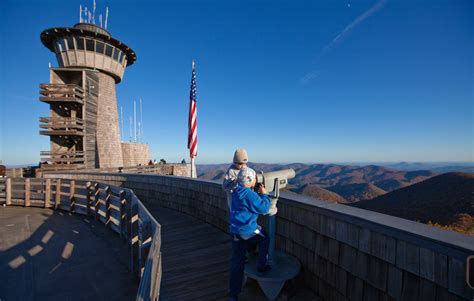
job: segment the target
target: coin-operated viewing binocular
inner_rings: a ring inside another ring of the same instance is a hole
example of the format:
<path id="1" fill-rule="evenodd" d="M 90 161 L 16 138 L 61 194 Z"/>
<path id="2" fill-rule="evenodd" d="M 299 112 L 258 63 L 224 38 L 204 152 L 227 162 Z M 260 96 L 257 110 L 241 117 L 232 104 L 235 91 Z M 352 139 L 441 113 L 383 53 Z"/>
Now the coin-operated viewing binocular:
<path id="1" fill-rule="evenodd" d="M 286 187 L 288 183 L 288 179 L 295 178 L 295 171 L 292 169 L 282 169 L 284 170 L 279 170 L 265 173 L 261 171 L 261 172 L 257 173 L 256 181 L 257 183 L 255 187 L 258 191 L 258 186 L 263 184 L 265 187 L 268 193 L 271 198 L 279 198 L 279 189 Z"/>

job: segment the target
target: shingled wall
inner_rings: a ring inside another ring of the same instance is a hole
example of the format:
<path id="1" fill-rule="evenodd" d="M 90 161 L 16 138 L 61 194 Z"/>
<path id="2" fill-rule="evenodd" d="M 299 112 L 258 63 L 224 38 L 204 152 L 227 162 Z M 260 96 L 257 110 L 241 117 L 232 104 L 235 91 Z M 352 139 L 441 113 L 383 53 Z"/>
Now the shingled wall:
<path id="1" fill-rule="evenodd" d="M 283 193 L 278 204 L 276 247 L 296 256 L 302 264 L 302 278 L 308 287 L 325 300 L 474 300 L 474 291 L 468 287 L 465 281 L 467 256 L 474 254 L 474 238 L 422 224 L 382 214 L 339 204 L 329 203 L 298 195 Z M 185 212 L 226 231 L 228 226 L 226 199 L 219 183 L 202 180 L 167 176 L 120 174 L 102 174 L 60 175 L 56 174 L 47 176 L 100 181 L 133 189 L 136 195 L 145 202 L 157 202 L 163 206 Z"/>
<path id="2" fill-rule="evenodd" d="M 97 130 L 96 134 L 97 144 L 97 150 L 99 158 L 99 166 L 102 168 L 117 167 L 124 166 L 121 148 L 119 121 L 117 107 L 117 102 L 115 84 L 115 79 L 110 75 L 100 72 L 102 73 L 98 73 L 99 87 L 99 92 L 97 114 Z"/>

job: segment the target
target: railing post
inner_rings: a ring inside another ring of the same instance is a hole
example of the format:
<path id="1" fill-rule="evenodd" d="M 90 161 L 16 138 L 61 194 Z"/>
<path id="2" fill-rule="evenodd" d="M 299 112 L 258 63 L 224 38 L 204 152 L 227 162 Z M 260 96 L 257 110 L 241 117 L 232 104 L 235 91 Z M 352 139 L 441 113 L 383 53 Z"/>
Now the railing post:
<path id="1" fill-rule="evenodd" d="M 88 216 L 90 215 L 90 211 L 92 199 L 92 193 L 91 188 L 92 190 L 91 183 L 92 182 L 87 182 L 86 185 L 86 216 Z"/>
<path id="2" fill-rule="evenodd" d="M 127 220 L 125 219 L 127 218 L 126 213 L 126 205 L 125 191 L 121 190 L 120 193 L 120 236 L 121 238 L 125 236 L 126 238 L 126 233 L 123 232 L 127 230 L 126 224 Z"/>
<path id="3" fill-rule="evenodd" d="M 31 179 L 27 178 L 25 180 L 25 187 L 24 185 L 25 193 L 25 200 L 24 205 L 25 207 L 29 207 L 31 205 L 30 198 L 30 180 Z"/>
<path id="4" fill-rule="evenodd" d="M 155 232 L 153 235 L 153 239 L 150 251 L 152 254 L 151 276 L 150 291 L 150 295 L 153 301 L 159 299 L 161 279 L 162 270 L 161 267 L 162 264 L 161 259 L 161 230 L 159 225 L 155 228 Z"/>
<path id="5" fill-rule="evenodd" d="M 111 191 L 110 186 L 107 186 L 105 192 L 106 192 L 105 205 L 105 224 L 110 227 L 110 215 L 111 195 Z"/>
<path id="6" fill-rule="evenodd" d="M 12 195 L 11 182 L 11 178 L 7 178 L 6 181 L 6 204 L 7 206 L 11 205 L 12 201 Z"/>
<path id="7" fill-rule="evenodd" d="M 56 209 L 60 208 L 61 200 L 61 179 L 57 179 L 56 182 L 55 200 L 55 209 Z"/>
<path id="8" fill-rule="evenodd" d="M 147 259 L 151 244 L 152 243 L 147 240 L 150 240 L 151 236 L 151 225 L 149 221 L 145 221 L 147 222 L 143 222 L 139 228 L 139 260 L 140 276 L 142 276 Z"/>
<path id="9" fill-rule="evenodd" d="M 49 179 L 46 179 L 45 188 L 45 203 L 44 207 L 46 208 L 50 207 L 51 195 L 51 179 L 47 178 Z"/>
<path id="10" fill-rule="evenodd" d="M 139 220 L 138 203 L 134 200 L 132 196 L 130 197 L 129 216 L 129 239 L 130 243 L 131 269 L 133 271 L 137 274 L 139 274 L 138 256 L 139 250 L 139 228 L 138 226 Z"/>
<path id="11" fill-rule="evenodd" d="M 97 182 L 94 186 L 94 202 L 95 216 L 95 220 L 99 220 L 100 215 L 99 214 L 100 199 L 99 196 L 99 185 Z"/>
<path id="12" fill-rule="evenodd" d="M 69 201 L 70 199 L 70 212 L 74 212 L 75 206 L 75 182 L 76 181 L 72 180 L 70 182 Z"/>

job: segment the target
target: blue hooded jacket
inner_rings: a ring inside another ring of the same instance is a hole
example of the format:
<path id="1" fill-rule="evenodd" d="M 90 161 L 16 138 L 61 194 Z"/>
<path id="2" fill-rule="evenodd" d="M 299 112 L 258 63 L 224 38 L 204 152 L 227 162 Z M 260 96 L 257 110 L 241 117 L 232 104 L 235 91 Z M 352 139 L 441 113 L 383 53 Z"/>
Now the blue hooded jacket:
<path id="1" fill-rule="evenodd" d="M 265 194 L 261 196 L 249 188 L 238 185 L 233 191 L 232 196 L 230 223 L 230 233 L 242 235 L 253 235 L 258 226 L 257 221 L 258 215 L 263 215 L 267 214 L 270 208 L 270 201 L 268 195 Z"/>

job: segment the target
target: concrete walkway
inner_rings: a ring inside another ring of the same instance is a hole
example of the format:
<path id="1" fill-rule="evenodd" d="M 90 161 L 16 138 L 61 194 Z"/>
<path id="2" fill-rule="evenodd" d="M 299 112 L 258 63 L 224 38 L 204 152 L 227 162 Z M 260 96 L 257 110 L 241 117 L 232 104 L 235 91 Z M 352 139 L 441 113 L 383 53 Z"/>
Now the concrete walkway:
<path id="1" fill-rule="evenodd" d="M 126 245 L 118 236 L 103 225 L 79 215 L 75 215 L 60 211 L 54 211 L 49 209 L 14 207 L 0 207 L 0 301 L 16 300 L 134 300 L 138 285 L 138 281 L 128 268 L 128 257 Z"/>

